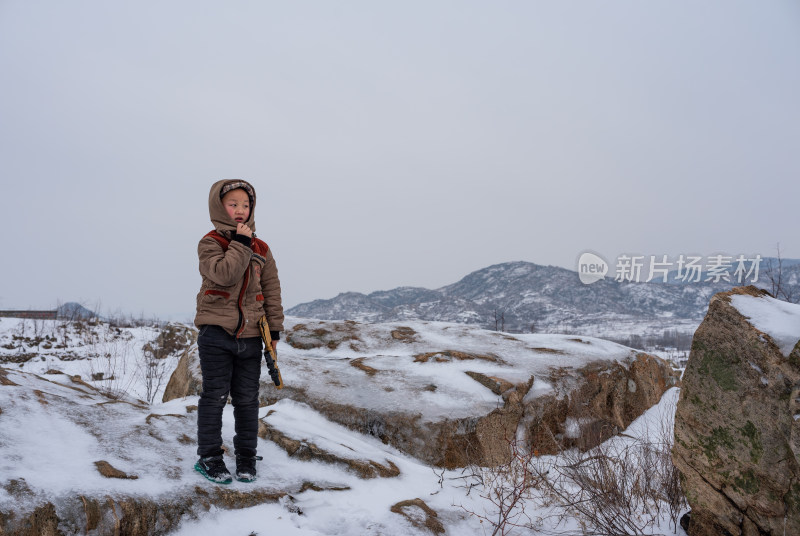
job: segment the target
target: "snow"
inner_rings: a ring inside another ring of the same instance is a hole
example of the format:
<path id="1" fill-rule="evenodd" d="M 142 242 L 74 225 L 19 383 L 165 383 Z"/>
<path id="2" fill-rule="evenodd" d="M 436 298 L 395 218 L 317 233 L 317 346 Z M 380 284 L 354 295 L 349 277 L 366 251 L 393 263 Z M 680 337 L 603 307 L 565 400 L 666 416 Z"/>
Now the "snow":
<path id="1" fill-rule="evenodd" d="M 475 490 L 468 494 L 461 484 L 462 471 L 444 471 L 441 484 L 438 474 L 427 467 L 375 441 L 367 449 L 377 449 L 396 463 L 401 470 L 401 476 L 393 479 L 351 480 L 352 489 L 343 491 L 306 492 L 296 496 L 290 511 L 279 505 L 262 505 L 235 511 L 213 510 L 196 521 L 186 521 L 172 536 L 215 536 L 222 531 L 232 534 L 284 534 L 308 536 L 329 535 L 372 535 L 401 536 L 427 533 L 415 528 L 402 517 L 389 511 L 390 506 L 402 500 L 417 497 L 421 498 L 434 510 L 447 528 L 447 533 L 468 536 L 482 536 L 488 534 L 477 520 L 467 514 L 466 509 L 481 514 L 490 510 L 492 505 L 479 497 Z M 633 422 L 625 432 L 628 438 L 621 436 L 611 441 L 629 441 L 633 438 L 654 437 L 663 433 L 672 435 L 672 420 L 680 389 L 672 388 L 665 393 L 660 402 Z M 316 417 L 310 425 L 299 422 L 313 411 L 296 404 L 288 404 L 279 408 L 288 424 L 294 416 L 299 429 L 309 425 L 316 436 L 322 435 L 339 441 L 355 434 Z M 571 519 L 565 525 L 545 524 L 543 534 L 568 534 L 579 529 L 579 520 Z M 665 520 L 652 529 L 652 534 L 686 534 L 679 526 L 676 533 Z M 547 515 L 550 509 L 540 506 L 528 512 L 534 517 Z"/>
<path id="2" fill-rule="evenodd" d="M 143 346 L 158 334 L 152 328 L 125 328 L 116 343 L 127 345 L 118 380 L 134 393 L 114 401 L 98 391 L 105 383 L 92 381 L 87 373 L 103 364 L 103 350 L 78 343 L 60 351 L 28 348 L 39 356 L 23 363 L 3 365 L 9 385 L 0 385 L 0 468 L 4 482 L 25 480 L 36 500 L 57 501 L 65 496 L 145 496 L 158 500 L 192 492 L 198 486 L 213 486 L 194 471 L 197 396 L 150 405 L 141 402 L 143 386 L 133 362 Z M 254 490 L 283 491 L 290 493 L 280 501 L 237 510 L 214 508 L 187 519 L 171 534 L 175 536 L 232 534 L 333 535 L 421 535 L 430 533 L 389 509 L 400 501 L 420 498 L 435 511 L 449 534 L 484 536 L 486 527 L 469 513 L 492 514 L 492 503 L 464 486 L 463 471 L 440 471 L 370 436 L 363 435 L 331 422 L 306 405 L 288 399 L 260 409 L 260 419 L 285 436 L 310 443 L 342 459 L 396 465 L 400 476 L 363 479 L 343 464 L 294 459 L 274 442 L 258 438 L 259 479 L 251 484 L 234 481 L 228 488 L 244 492 Z M 297 387 L 327 390 L 351 404 L 364 397 L 432 418 L 438 414 L 467 415 L 478 407 L 495 409 L 502 399 L 461 372 L 469 370 L 519 381 L 536 378 L 527 397 L 550 393 L 554 387 L 540 377 L 551 366 L 580 366 L 594 359 L 627 360 L 634 354 L 630 348 L 596 338 L 564 335 L 506 335 L 453 324 L 418 322 L 363 326 L 357 351 L 350 348 L 299 350 L 282 343 L 279 359 L 285 379 Z M 648 434 L 648 428 L 670 426 L 678 390 L 672 388 L 657 405 L 631 424 L 626 434 Z M 482 360 L 414 363 L 414 354 L 449 349 L 498 356 L 497 362 Z M 364 363 L 376 369 L 376 389 L 342 389 L 341 384 L 363 385 L 364 372 L 348 364 L 355 354 L 369 359 Z M 101 459 L 138 479 L 111 479 L 101 476 L 94 464 Z M 0 347 L 25 327 L 17 319 L 0 320 Z M 0 486 L 0 511 L 25 511 L 27 506 Z M 231 405 L 224 409 L 223 436 L 228 446 L 235 432 Z M 389 333 L 399 327 L 413 328 L 416 342 L 394 341 Z M 422 393 L 403 386 L 396 378 L 402 372 L 412 386 L 436 383 L 437 391 Z M 574 519 L 561 526 L 545 525 L 544 529 L 557 533 L 579 530 L 580 522 Z M 322 370 L 330 370 L 340 384 L 321 382 Z M 665 519 L 652 533 L 673 533 Z M 530 514 L 545 516 L 547 508 L 532 504 Z M 304 482 L 312 482 L 322 490 L 299 491 Z M 114 339 L 99 325 L 98 338 Z M 423 512 L 410 506 L 409 517 L 418 518 Z M 171 371 L 178 356 L 170 356 Z M 308 321 L 288 319 L 290 325 Z M 6 357 L 17 351 L 3 350 Z M 63 374 L 44 374 L 57 369 Z M 70 354 L 75 360 L 58 358 Z"/>
<path id="3" fill-rule="evenodd" d="M 397 410 L 420 415 L 424 422 L 444 417 L 459 418 L 490 411 L 503 404 L 502 399 L 463 373 L 470 371 L 506 379 L 512 383 L 527 382 L 532 375 L 537 379 L 533 391 L 539 393 L 548 386 L 539 384 L 541 378 L 549 376 L 551 367 L 579 367 L 596 360 L 626 362 L 636 354 L 631 348 L 601 339 L 568 335 L 532 334 L 506 334 L 458 324 L 438 322 L 412 321 L 358 326 L 358 341 L 345 341 L 332 351 L 324 346 L 303 351 L 282 344 L 279 359 L 284 378 L 292 378 L 293 386 L 304 389 L 313 389 L 322 398 L 358 407 L 371 407 L 382 410 Z M 288 317 L 285 324 L 289 333 L 297 324 L 305 324 L 310 331 L 320 326 L 328 330 L 348 331 L 344 321 L 319 322 Z M 461 360 L 440 356 L 443 362 L 438 362 L 435 357 L 424 363 L 415 362 L 417 355 L 456 350 L 460 352 L 489 357 Z M 363 363 L 377 371 L 367 384 L 363 382 L 364 372 L 352 366 L 350 361 L 355 357 L 364 358 Z M 390 332 L 399 329 L 413 329 L 413 342 L 394 340 Z M 432 384 L 436 386 L 436 391 L 419 393 Z M 360 384 L 360 389 L 345 389 L 341 386 Z"/>
<path id="4" fill-rule="evenodd" d="M 145 383 L 142 358 L 144 345 L 153 342 L 160 332 L 159 328 L 146 326 L 114 328 L 104 321 L 92 326 L 84 322 L 79 330 L 76 323 L 59 320 L 39 320 L 12 318 L 3 318 L 0 322 L 0 357 L 8 358 L 20 353 L 33 353 L 37 356 L 18 365 L 18 369 L 44 376 L 50 371 L 57 371 L 70 376 L 77 375 L 97 387 L 112 391 L 124 392 L 134 399 L 146 400 L 147 389 Z M 164 381 L 153 395 L 153 400 L 160 400 L 170 374 L 177 364 L 180 355 L 171 355 L 161 360 L 161 365 L 166 372 Z M 28 339 L 19 348 L 11 350 L 2 346 L 15 341 L 15 337 Z M 103 374 L 103 380 L 92 380 L 92 375 Z M 39 344 L 30 344 L 37 337 L 43 339 Z M 5 364 L 10 369 L 14 364 Z M 177 326 L 193 327 L 177 324 Z"/>
<path id="5" fill-rule="evenodd" d="M 733 295 L 730 302 L 743 316 L 747 317 L 752 326 L 770 336 L 780 350 L 784 357 L 788 357 L 800 338 L 800 305 L 778 300 L 767 296 L 757 297 L 746 295 Z"/>

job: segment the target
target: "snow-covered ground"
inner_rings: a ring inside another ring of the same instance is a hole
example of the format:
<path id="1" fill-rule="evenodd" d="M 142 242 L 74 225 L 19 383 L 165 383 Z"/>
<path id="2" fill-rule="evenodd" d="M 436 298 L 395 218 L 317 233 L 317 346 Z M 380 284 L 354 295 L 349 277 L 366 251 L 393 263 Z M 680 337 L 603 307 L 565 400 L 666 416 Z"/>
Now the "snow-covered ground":
<path id="1" fill-rule="evenodd" d="M 166 383 L 180 356 L 179 352 L 171 353 L 155 362 L 145 350 L 147 344 L 153 345 L 164 328 L 153 326 L 131 327 L 115 327 L 106 322 L 94 321 L 39 320 L 14 318 L 1 318 L 0 323 L 0 366 L 41 375 L 54 370 L 70 376 L 78 375 L 85 381 L 102 390 L 145 401 L 161 399 Z M 178 324 L 174 324 L 180 329 L 194 329 Z M 159 385 L 153 380 L 162 379 Z"/>
<path id="2" fill-rule="evenodd" d="M 297 433 L 348 447 L 357 446 L 372 456 L 381 456 L 395 463 L 402 473 L 398 478 L 363 480 L 351 477 L 338 480 L 352 489 L 340 491 L 307 492 L 295 496 L 291 503 L 267 504 L 235 511 L 214 509 L 199 519 L 184 522 L 174 535 L 188 536 L 247 535 L 254 533 L 259 535 L 276 534 L 311 536 L 324 535 L 388 535 L 431 534 L 414 526 L 405 518 L 390 511 L 391 506 L 403 500 L 420 498 L 437 513 L 448 535 L 484 536 L 493 532 L 488 522 L 481 522 L 477 516 L 495 517 L 497 510 L 485 496 L 485 490 L 474 488 L 468 492 L 463 471 L 436 471 L 370 438 L 366 438 L 326 421 L 306 407 L 291 404 L 275 404 L 280 420 L 287 425 L 295 421 Z M 662 398 L 661 402 L 634 421 L 624 433 L 628 436 L 611 441 L 626 441 L 660 433 L 665 427 L 670 434 L 679 389 L 671 388 Z M 575 515 L 559 525 L 553 517 L 554 510 L 531 499 L 525 511 L 536 524 L 540 534 L 580 534 L 583 520 Z M 261 471 L 288 478 L 301 468 L 280 450 L 268 445 L 260 445 L 258 449 L 267 448 Z M 656 525 L 647 530 L 645 534 L 669 534 L 686 535 L 682 528 L 672 526 L 665 515 Z M 321 465 L 314 471 L 317 475 L 335 479 L 329 468 Z M 508 534 L 532 534 L 529 529 L 509 529 Z M 543 463 L 558 463 L 551 460 L 539 460 Z"/>
<path id="3" fill-rule="evenodd" d="M 4 482 L 24 481 L 36 499 L 56 501 L 70 495 L 104 496 L 114 494 L 163 498 L 189 492 L 199 486 L 216 487 L 193 471 L 196 396 L 159 403 L 166 379 L 150 397 L 156 403 L 146 404 L 148 389 L 141 358 L 160 332 L 154 328 L 113 328 L 105 324 L 75 326 L 51 321 L 1 319 L 0 324 L 0 355 L 7 373 L 0 391 L 0 469 Z M 284 400 L 260 410 L 262 421 L 288 438 L 311 443 L 342 460 L 357 459 L 399 469 L 399 476 L 364 479 L 343 464 L 295 459 L 273 442 L 259 438 L 259 481 L 249 484 L 234 482 L 227 489 L 289 492 L 279 501 L 237 510 L 213 509 L 183 520 L 175 535 L 265 534 L 300 535 L 392 535 L 431 534 L 423 525 L 440 523 L 447 534 L 475 536 L 493 533 L 488 521 L 481 522 L 480 515 L 493 520 L 497 513 L 486 488 L 467 486 L 475 480 L 466 471 L 439 471 L 373 438 L 332 423 L 304 404 Z M 502 348 L 504 363 L 514 362 L 514 348 L 537 347 L 566 350 L 573 344 L 599 357 L 622 358 L 631 350 L 596 338 L 584 341 L 551 335 L 490 335 L 491 344 L 484 336 L 472 334 L 467 326 L 417 322 L 412 324 L 418 340 L 440 340 L 441 345 L 479 353 Z M 625 434 L 634 438 L 670 427 L 679 390 L 673 388 L 651 409 L 630 426 Z M 575 514 L 557 525 L 552 517 L 552 507 L 531 496 L 525 512 L 544 533 L 565 534 L 578 531 L 586 520 Z M 381 356 L 381 349 L 404 344 L 382 334 L 398 326 L 373 326 L 359 343 L 377 366 L 394 367 L 397 362 Z M 19 498 L 0 485 L 0 511 L 24 511 Z M 136 480 L 102 477 L 94 465 L 102 459 Z M 289 372 L 292 353 L 308 355 L 314 350 L 295 350 L 282 343 L 281 362 Z M 227 443 L 234 434 L 232 407 L 225 409 L 223 435 Z M 646 532 L 671 534 L 674 530 L 665 515 Z M 405 502 L 420 499 L 437 514 L 433 520 L 419 504 Z M 178 360 L 177 353 L 163 360 L 170 373 Z M 459 379 L 437 378 L 438 383 L 458 387 Z M 326 350 L 319 359 L 336 360 L 337 354 Z M 558 459 L 541 459 L 538 463 L 558 463 Z M 500 365 L 486 362 L 487 371 Z M 543 358 L 560 360 L 548 353 Z"/>

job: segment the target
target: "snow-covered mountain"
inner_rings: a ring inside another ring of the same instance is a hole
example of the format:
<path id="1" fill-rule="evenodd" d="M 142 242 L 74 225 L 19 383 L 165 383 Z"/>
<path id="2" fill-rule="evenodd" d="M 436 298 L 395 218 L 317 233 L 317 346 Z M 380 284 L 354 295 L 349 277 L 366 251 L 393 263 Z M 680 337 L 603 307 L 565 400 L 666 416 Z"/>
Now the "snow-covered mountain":
<path id="1" fill-rule="evenodd" d="M 352 320 L 368 322 L 383 322 L 407 320 L 422 320 L 467 323 L 486 328 L 512 332 L 558 332 L 610 337 L 660 334 L 669 328 L 693 332 L 705 313 L 709 299 L 714 293 L 728 289 L 736 285 L 725 281 L 680 284 L 620 282 L 608 277 L 589 285 L 582 284 L 577 273 L 563 268 L 519 261 L 494 265 L 469 274 L 456 283 L 434 290 L 415 287 L 404 287 L 367 294 L 347 292 L 326 300 L 317 300 L 295 306 L 287 311 L 291 315 L 329 320 Z M 800 263 L 785 258 L 783 268 L 786 284 L 800 294 Z M 756 285 L 769 290 L 769 283 L 763 275 Z"/>

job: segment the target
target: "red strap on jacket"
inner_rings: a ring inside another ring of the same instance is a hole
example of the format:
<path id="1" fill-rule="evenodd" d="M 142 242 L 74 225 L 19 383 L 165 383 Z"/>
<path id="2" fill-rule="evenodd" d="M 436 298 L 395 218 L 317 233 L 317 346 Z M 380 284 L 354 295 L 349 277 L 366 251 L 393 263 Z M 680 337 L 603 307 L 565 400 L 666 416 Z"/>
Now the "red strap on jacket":
<path id="1" fill-rule="evenodd" d="M 255 237 L 251 237 L 251 250 L 262 257 L 265 256 L 269 248 L 265 242 Z M 229 240 L 215 230 L 213 230 L 204 236 L 203 238 L 210 237 L 217 241 L 222 247 L 224 251 L 227 251 L 231 241 Z"/>

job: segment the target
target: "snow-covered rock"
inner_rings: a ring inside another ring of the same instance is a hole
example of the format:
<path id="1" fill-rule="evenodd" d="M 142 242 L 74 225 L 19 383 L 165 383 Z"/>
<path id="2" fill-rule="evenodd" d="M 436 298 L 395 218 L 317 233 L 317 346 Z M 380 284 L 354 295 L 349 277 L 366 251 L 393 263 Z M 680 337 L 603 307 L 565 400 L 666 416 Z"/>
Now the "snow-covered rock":
<path id="1" fill-rule="evenodd" d="M 677 384 L 678 376 L 663 360 L 602 339 L 564 335 L 512 335 L 458 324 L 423 322 L 364 324 L 347 321 L 319 321 L 288 318 L 285 340 L 279 347 L 279 363 L 286 388 L 277 391 L 264 373 L 260 398 L 265 405 L 288 399 L 305 403 L 333 421 L 374 437 L 430 464 L 450 468 L 472 464 L 489 465 L 503 461 L 508 454 L 508 442 L 520 434 L 533 441 L 541 454 L 557 452 L 562 447 L 595 445 L 623 428 L 659 400 L 665 390 Z M 199 371 L 196 352 L 185 355 L 174 374 L 164 398 L 199 394 Z"/>
<path id="2" fill-rule="evenodd" d="M 800 534 L 800 371 L 800 305 L 775 300 L 751 285 L 715 295 L 710 302 L 707 315 L 695 334 L 676 413 L 673 459 L 683 476 L 685 492 L 692 507 L 690 535 L 742 534 Z"/>

